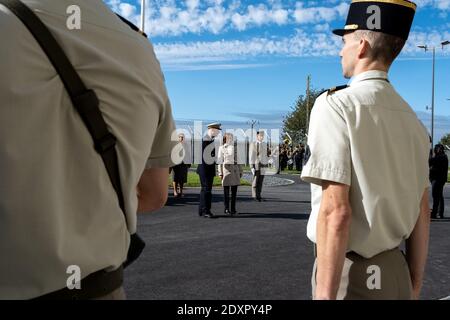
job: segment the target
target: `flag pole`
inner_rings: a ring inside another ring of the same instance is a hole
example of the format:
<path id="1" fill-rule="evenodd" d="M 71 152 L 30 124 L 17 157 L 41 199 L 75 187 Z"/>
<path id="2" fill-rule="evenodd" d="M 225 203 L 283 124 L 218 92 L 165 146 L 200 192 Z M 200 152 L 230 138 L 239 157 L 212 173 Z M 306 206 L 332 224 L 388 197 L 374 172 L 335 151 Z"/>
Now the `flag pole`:
<path id="1" fill-rule="evenodd" d="M 145 4 L 145 0 L 141 0 L 141 23 L 140 28 L 142 32 L 145 32 Z"/>

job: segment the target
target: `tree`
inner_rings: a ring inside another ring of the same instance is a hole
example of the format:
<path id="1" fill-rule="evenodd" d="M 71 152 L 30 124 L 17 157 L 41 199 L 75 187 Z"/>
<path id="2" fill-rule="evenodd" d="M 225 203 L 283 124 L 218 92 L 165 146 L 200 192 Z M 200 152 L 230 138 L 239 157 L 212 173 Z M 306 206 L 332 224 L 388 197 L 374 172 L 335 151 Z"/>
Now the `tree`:
<path id="1" fill-rule="evenodd" d="M 450 133 L 448 134 L 447 134 L 441 138 L 440 143 L 441 144 L 445 145 L 450 147 Z"/>
<path id="2" fill-rule="evenodd" d="M 288 134 L 292 137 L 293 143 L 297 144 L 300 143 L 306 143 L 307 127 L 307 119 L 309 116 L 309 114 L 307 118 L 307 99 L 306 95 L 300 95 L 297 99 L 294 106 L 290 108 L 293 110 L 288 113 L 285 117 L 283 121 L 283 132 Z M 309 112 L 311 112 L 313 105 L 315 100 L 323 90 L 311 89 L 309 97 Z"/>

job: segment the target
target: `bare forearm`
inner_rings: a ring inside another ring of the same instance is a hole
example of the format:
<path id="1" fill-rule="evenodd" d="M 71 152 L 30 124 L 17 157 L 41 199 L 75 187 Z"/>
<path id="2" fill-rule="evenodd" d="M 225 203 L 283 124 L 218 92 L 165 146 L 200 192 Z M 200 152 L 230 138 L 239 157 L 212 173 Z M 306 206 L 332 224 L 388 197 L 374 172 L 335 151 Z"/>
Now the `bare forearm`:
<path id="1" fill-rule="evenodd" d="M 317 271 L 316 280 L 317 282 L 315 299 L 336 299 L 344 263 L 346 250 L 348 242 L 350 225 L 349 208 L 344 211 L 337 211 L 329 213 L 325 212 L 320 212 L 318 220 L 317 236 Z"/>
<path id="2" fill-rule="evenodd" d="M 406 257 L 410 272 L 413 288 L 414 298 L 418 299 L 420 292 L 428 253 L 430 218 L 430 214 L 428 202 L 428 191 L 426 191 L 421 207 L 421 212 L 411 235 L 406 242 Z"/>
<path id="3" fill-rule="evenodd" d="M 145 212 L 151 212 L 160 209 L 166 203 L 167 199 L 168 189 L 167 185 L 168 173 L 168 168 L 154 168 L 152 169 L 146 169 L 141 177 L 137 187 L 138 208 L 137 211 L 138 213 Z"/>

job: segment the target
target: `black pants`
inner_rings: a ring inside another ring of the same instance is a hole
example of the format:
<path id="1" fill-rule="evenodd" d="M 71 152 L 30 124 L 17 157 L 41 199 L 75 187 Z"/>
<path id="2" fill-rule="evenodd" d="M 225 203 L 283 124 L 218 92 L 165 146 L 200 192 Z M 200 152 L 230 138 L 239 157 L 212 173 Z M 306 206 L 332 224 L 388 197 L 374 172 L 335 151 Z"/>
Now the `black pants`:
<path id="1" fill-rule="evenodd" d="M 199 210 L 199 214 L 209 213 L 211 209 L 212 195 L 212 188 L 213 184 L 214 176 L 200 174 L 201 189 L 200 196 Z"/>
<path id="2" fill-rule="evenodd" d="M 445 182 L 434 180 L 432 182 L 432 191 L 433 203 L 431 216 L 435 219 L 438 215 L 443 218 L 444 210 L 444 201 L 443 190 L 445 183 Z"/>
<path id="3" fill-rule="evenodd" d="M 230 187 L 231 189 L 231 212 L 235 212 L 236 210 L 236 202 L 237 192 L 238 186 L 224 186 L 224 201 L 225 209 L 228 210 L 230 209 Z"/>

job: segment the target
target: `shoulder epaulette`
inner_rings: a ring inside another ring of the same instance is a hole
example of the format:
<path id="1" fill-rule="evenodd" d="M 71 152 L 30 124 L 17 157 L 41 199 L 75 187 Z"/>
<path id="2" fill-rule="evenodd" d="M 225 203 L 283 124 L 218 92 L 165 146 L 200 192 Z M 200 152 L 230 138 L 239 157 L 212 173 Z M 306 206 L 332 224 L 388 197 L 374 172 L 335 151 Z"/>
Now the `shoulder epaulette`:
<path id="1" fill-rule="evenodd" d="M 120 15 L 116 13 L 117 18 L 118 17 L 133 30 L 139 33 L 145 37 L 147 38 L 147 34 L 140 30 L 138 27 L 128 20 Z"/>
<path id="2" fill-rule="evenodd" d="M 334 87 L 333 87 L 327 90 L 328 93 L 326 94 L 330 95 L 340 90 L 345 89 L 349 86 L 347 85 L 342 85 Z"/>

